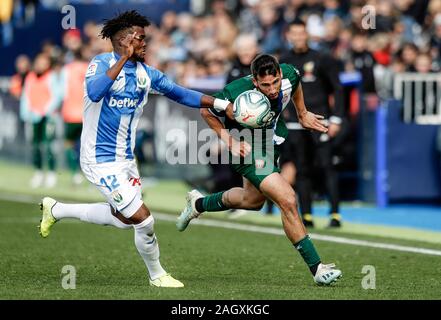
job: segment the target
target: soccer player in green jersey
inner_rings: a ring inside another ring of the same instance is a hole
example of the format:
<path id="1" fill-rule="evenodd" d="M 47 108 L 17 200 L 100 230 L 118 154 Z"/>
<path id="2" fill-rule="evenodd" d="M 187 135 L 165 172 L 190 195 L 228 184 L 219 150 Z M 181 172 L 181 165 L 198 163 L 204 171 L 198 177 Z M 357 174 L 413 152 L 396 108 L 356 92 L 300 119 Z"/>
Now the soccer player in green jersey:
<path id="1" fill-rule="evenodd" d="M 316 283 L 322 285 L 328 285 L 336 281 L 342 274 L 340 270 L 336 269 L 334 264 L 323 264 L 303 224 L 298 212 L 295 193 L 291 186 L 281 176 L 277 163 L 280 145 L 285 139 L 288 133 L 281 113 L 291 99 L 295 106 L 301 125 L 307 129 L 326 132 L 327 128 L 320 121 L 322 117 L 307 111 L 304 101 L 299 72 L 290 64 L 280 64 L 273 56 L 264 54 L 255 58 L 251 66 L 251 75 L 234 81 L 225 86 L 223 90 L 214 96 L 233 102 L 242 93 L 248 90 L 258 90 L 267 96 L 271 104 L 271 109 L 274 113 L 274 120 L 268 128 L 272 131 L 263 130 L 260 141 L 254 136 L 253 140 L 242 139 L 238 140 L 232 132 L 245 129 L 241 125 L 223 114 L 210 110 L 201 110 L 202 117 L 228 147 L 233 161 L 233 169 L 243 175 L 243 186 L 205 196 L 195 189 L 188 193 L 186 206 L 177 220 L 177 227 L 179 231 L 184 231 L 192 219 L 197 218 L 204 212 L 221 211 L 229 209 L 250 209 L 259 210 L 267 198 L 274 202 L 280 209 L 283 226 L 286 235 L 291 242 L 298 251 L 308 266 Z M 240 157 L 243 161 L 234 161 L 235 157 Z"/>

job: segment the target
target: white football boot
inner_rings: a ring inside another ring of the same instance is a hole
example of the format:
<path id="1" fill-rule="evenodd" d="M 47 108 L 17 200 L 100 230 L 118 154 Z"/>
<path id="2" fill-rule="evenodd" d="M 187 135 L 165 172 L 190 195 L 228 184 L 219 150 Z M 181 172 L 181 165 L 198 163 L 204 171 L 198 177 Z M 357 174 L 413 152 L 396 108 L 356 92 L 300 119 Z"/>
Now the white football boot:
<path id="1" fill-rule="evenodd" d="M 340 278 L 342 277 L 342 273 L 339 269 L 335 269 L 335 264 L 331 263 L 332 264 L 324 264 L 320 263 L 318 267 L 315 275 L 313 278 L 315 283 L 319 285 L 329 285 L 335 282 Z"/>
<path id="2" fill-rule="evenodd" d="M 198 212 L 195 207 L 195 203 L 197 199 L 204 197 L 198 190 L 195 189 L 187 193 L 187 198 L 186 196 L 187 203 L 186 207 L 184 209 L 181 213 L 177 220 L 176 224 L 177 228 L 181 232 L 185 230 L 192 219 L 197 218 L 202 214 Z"/>

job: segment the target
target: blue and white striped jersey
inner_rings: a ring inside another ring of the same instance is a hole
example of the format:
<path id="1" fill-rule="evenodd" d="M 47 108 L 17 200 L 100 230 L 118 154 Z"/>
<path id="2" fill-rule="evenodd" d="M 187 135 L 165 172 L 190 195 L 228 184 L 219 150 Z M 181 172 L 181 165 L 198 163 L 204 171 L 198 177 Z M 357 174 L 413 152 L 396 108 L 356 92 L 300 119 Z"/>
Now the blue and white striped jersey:
<path id="1" fill-rule="evenodd" d="M 149 92 L 154 91 L 182 104 L 192 107 L 199 108 L 202 94 L 179 86 L 174 83 L 158 70 L 143 63 L 127 61 L 117 78 L 113 80 L 107 76 L 106 71 L 116 63 L 120 57 L 113 52 L 98 55 L 90 63 L 86 75 L 85 84 L 83 129 L 81 139 L 81 163 L 93 163 L 116 162 L 134 159 L 134 148 L 136 131 L 139 119 L 147 102 Z"/>

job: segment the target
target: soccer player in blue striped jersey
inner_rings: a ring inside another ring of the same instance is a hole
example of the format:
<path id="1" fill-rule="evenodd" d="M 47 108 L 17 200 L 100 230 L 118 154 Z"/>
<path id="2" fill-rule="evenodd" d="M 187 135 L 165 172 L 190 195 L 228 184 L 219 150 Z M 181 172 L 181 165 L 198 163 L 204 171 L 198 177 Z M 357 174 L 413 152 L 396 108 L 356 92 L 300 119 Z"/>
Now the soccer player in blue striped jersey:
<path id="1" fill-rule="evenodd" d="M 145 29 L 151 24 L 147 19 L 135 11 L 127 11 L 112 19 L 106 21 L 100 35 L 111 40 L 114 52 L 97 55 L 90 63 L 85 78 L 84 115 L 80 159 L 81 167 L 87 179 L 97 187 L 106 198 L 107 203 L 83 204 L 65 204 L 48 197 L 43 198 L 41 208 L 43 212 L 40 227 L 40 234 L 44 237 L 48 236 L 52 226 L 56 221 L 66 218 L 76 218 L 83 221 L 126 229 L 133 228 L 135 233 L 135 244 L 148 269 L 150 284 L 157 287 L 184 287 L 183 283 L 175 279 L 162 268 L 159 259 L 159 247 L 154 231 L 154 219 L 142 199 L 140 179 L 133 153 L 135 140 L 135 134 L 139 119 L 148 100 L 148 93 L 152 91 L 159 93 L 181 104 L 194 108 L 213 107 L 217 110 L 226 110 L 228 115 L 232 117 L 232 103 L 184 88 L 172 82 L 161 72 L 144 63 L 147 43 Z"/>

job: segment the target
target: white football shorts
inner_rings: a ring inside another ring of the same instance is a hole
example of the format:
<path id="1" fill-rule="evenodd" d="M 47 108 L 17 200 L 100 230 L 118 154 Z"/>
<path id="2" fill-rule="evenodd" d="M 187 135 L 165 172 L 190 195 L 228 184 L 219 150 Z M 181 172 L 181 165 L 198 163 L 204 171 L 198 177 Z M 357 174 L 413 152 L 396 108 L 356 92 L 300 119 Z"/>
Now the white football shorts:
<path id="1" fill-rule="evenodd" d="M 108 202 L 113 208 L 122 213 L 124 217 L 129 218 L 140 208 L 143 203 L 142 199 L 141 190 L 142 190 L 140 177 L 135 160 L 127 160 L 129 161 L 92 164 L 81 163 L 81 167 L 84 174 L 87 179 L 98 188 L 100 192 L 104 195 Z"/>

